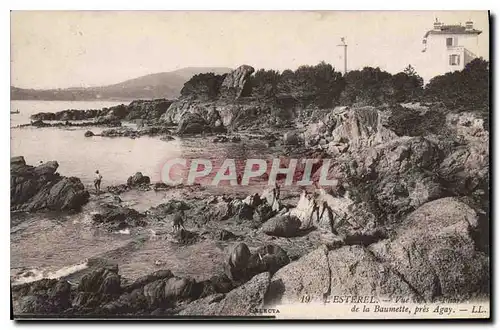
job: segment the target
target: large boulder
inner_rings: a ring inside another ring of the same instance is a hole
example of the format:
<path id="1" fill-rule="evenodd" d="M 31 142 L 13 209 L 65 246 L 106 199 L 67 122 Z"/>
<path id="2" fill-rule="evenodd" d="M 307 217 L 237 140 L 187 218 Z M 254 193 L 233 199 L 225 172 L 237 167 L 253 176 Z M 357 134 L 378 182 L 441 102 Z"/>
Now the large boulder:
<path id="1" fill-rule="evenodd" d="M 89 200 L 89 194 L 79 179 L 74 177 L 63 177 L 56 173 L 58 166 L 57 162 L 53 161 L 47 162 L 36 167 L 25 165 L 24 158 L 14 157 L 11 163 L 11 210 L 33 211 L 42 209 L 53 210 L 78 210 Z"/>
<path id="2" fill-rule="evenodd" d="M 239 237 L 230 231 L 223 229 L 219 229 L 221 230 L 217 230 L 213 235 L 213 238 L 217 240 L 225 241 L 237 239 Z"/>
<path id="3" fill-rule="evenodd" d="M 150 307 L 163 307 L 172 306 L 180 302 L 186 301 L 190 301 L 194 298 L 197 298 L 198 292 L 194 280 L 189 278 L 182 278 L 174 276 L 149 283 L 144 286 L 143 293 L 147 300 Z"/>
<path id="4" fill-rule="evenodd" d="M 30 116 L 30 119 L 35 121 L 42 120 L 46 120 L 48 121 L 53 120 L 57 120 L 56 113 L 50 112 L 39 112 L 41 113 L 37 113 Z"/>
<path id="5" fill-rule="evenodd" d="M 252 279 L 241 286 L 229 292 L 223 300 L 219 304 L 218 315 L 227 316 L 246 316 L 251 315 L 251 311 L 257 309 L 262 308 L 264 303 L 264 296 L 268 289 L 270 281 L 270 274 L 266 272 L 256 275 Z"/>
<path id="6" fill-rule="evenodd" d="M 486 233 L 478 232 L 478 216 L 474 210 L 456 198 L 444 198 L 424 204 L 406 218 L 390 237 L 365 247 L 359 242 L 355 245 L 347 245 L 330 251 L 324 246 L 278 270 L 272 278 L 266 301 L 267 305 L 296 303 L 306 295 L 313 301 L 332 301 L 336 296 L 347 295 L 361 296 L 366 295 L 374 296 L 380 299 L 393 299 L 397 297 L 404 297 L 416 302 L 431 302 L 453 299 L 464 301 L 483 298 L 489 295 L 489 257 L 477 248 L 477 241 L 485 238 Z"/>
<path id="7" fill-rule="evenodd" d="M 211 316 L 217 316 L 221 314 L 219 314 L 220 308 L 219 303 L 225 298 L 225 294 L 221 293 L 215 293 L 217 294 L 210 295 L 199 299 L 189 304 L 181 311 L 180 311 L 178 315 L 187 316 L 191 315 L 196 316 L 204 316 L 202 315 Z"/>
<path id="8" fill-rule="evenodd" d="M 159 280 L 164 279 L 168 279 L 174 276 L 172 272 L 169 270 L 159 270 L 155 272 L 154 273 L 143 276 L 135 280 L 134 282 L 123 287 L 123 291 L 126 292 L 131 292 L 136 289 L 142 288 L 143 287 L 147 284 Z"/>
<path id="9" fill-rule="evenodd" d="M 246 277 L 246 269 L 248 265 L 248 262 L 251 256 L 251 253 L 248 247 L 245 243 L 239 243 L 233 247 L 230 252 L 227 256 L 224 265 L 224 271 L 228 278 L 235 280 L 244 280 Z"/>
<path id="10" fill-rule="evenodd" d="M 97 117 L 95 121 L 92 123 L 93 125 L 111 127 L 121 127 L 122 125 L 120 119 L 117 118 L 113 116 L 104 116 L 102 117 Z"/>
<path id="11" fill-rule="evenodd" d="M 286 265 L 291 261 L 286 251 L 279 246 L 274 244 L 270 244 L 259 248 L 253 252 L 249 259 L 246 269 L 247 274 L 249 278 L 250 278 L 257 274 L 264 272 L 268 272 L 272 275 L 281 268 Z"/>
<path id="12" fill-rule="evenodd" d="M 210 279 L 200 282 L 197 284 L 200 289 L 200 299 L 217 293 L 226 293 L 232 290 L 235 286 L 233 281 L 224 274 L 219 274 L 211 277 Z"/>
<path id="13" fill-rule="evenodd" d="M 244 92 L 248 89 L 247 85 L 249 76 L 255 71 L 253 67 L 246 65 L 242 65 L 228 74 L 226 76 L 222 83 L 220 91 L 221 96 L 227 98 L 237 99 L 244 95 Z"/>
<path id="14" fill-rule="evenodd" d="M 62 177 L 62 179 L 50 187 L 50 189 L 44 189 L 34 196 L 27 206 L 23 209 L 28 211 L 40 209 L 61 210 L 78 210 L 89 200 L 89 194 L 79 179 L 75 177 Z"/>
<path id="15" fill-rule="evenodd" d="M 165 281 L 164 295 L 165 299 L 171 302 L 181 301 L 183 300 L 190 299 L 192 294 L 193 288 L 195 281 L 190 278 L 182 278 L 173 276 Z"/>
<path id="16" fill-rule="evenodd" d="M 121 230 L 132 227 L 144 226 L 148 223 L 144 219 L 145 215 L 133 209 L 117 205 L 107 204 L 103 204 L 100 213 L 94 214 L 92 218 L 94 222 L 103 226 L 109 230 L 114 231 Z"/>
<path id="17" fill-rule="evenodd" d="M 274 236 L 285 237 L 290 237 L 297 236 L 302 223 L 298 217 L 292 215 L 287 214 L 283 215 L 279 215 L 272 218 L 265 222 L 262 226 L 262 230 L 265 234 Z"/>
<path id="18" fill-rule="evenodd" d="M 437 200 L 424 204 L 408 216 L 397 230 L 395 238 L 391 241 L 381 242 L 373 248 L 376 254 L 391 265 L 420 296 L 427 301 L 450 298 L 463 300 L 476 298 L 478 294 L 489 294 L 489 257 L 477 249 L 473 231 L 478 228 L 478 216 L 473 209 L 457 199 L 449 197 Z M 488 233 L 480 233 L 478 240 L 486 239 Z"/>
<path id="19" fill-rule="evenodd" d="M 333 302 L 336 296 L 374 296 L 380 299 L 399 297 L 406 297 L 415 301 L 418 297 L 412 290 L 410 286 L 391 269 L 389 265 L 381 263 L 369 252 L 359 246 L 345 246 L 329 252 L 326 246 L 322 246 L 296 261 L 278 270 L 271 280 L 269 290 L 266 295 L 266 305 L 272 306 L 282 304 L 293 304 L 300 303 L 305 296 L 311 302 Z"/>
<path id="20" fill-rule="evenodd" d="M 135 186 L 146 185 L 150 184 L 150 180 L 149 176 L 145 176 L 140 172 L 136 172 L 135 174 L 127 179 L 127 185 L 131 187 Z"/>
<path id="21" fill-rule="evenodd" d="M 91 292 L 103 294 L 109 294 L 116 295 L 121 293 L 120 282 L 120 277 L 118 274 L 118 268 L 102 268 L 95 270 L 90 273 L 83 276 L 78 285 L 78 291 L 85 292 Z"/>
<path id="22" fill-rule="evenodd" d="M 306 295 L 310 296 L 313 302 L 323 301 L 324 297 L 329 294 L 330 280 L 330 269 L 328 263 L 328 251 L 325 246 L 321 246 L 298 260 L 291 263 L 278 270 L 271 279 L 269 290 L 266 296 L 266 304 L 270 305 L 279 304 L 298 303 L 302 297 Z"/>
<path id="23" fill-rule="evenodd" d="M 275 215 L 275 212 L 270 205 L 266 203 L 262 203 L 255 208 L 255 212 L 253 214 L 253 220 L 259 224 L 263 223 L 271 218 Z"/>
<path id="24" fill-rule="evenodd" d="M 364 296 L 374 296 L 378 301 L 388 299 L 393 300 L 398 297 L 402 297 L 410 299 L 410 301 L 419 301 L 420 296 L 413 289 L 402 277 L 387 264 L 379 262 L 375 256 L 361 246 L 357 245 L 345 246 L 328 253 L 328 263 L 331 273 L 329 299 L 331 301 L 337 296 L 347 295 Z"/>
<path id="25" fill-rule="evenodd" d="M 231 206 L 230 202 L 221 198 L 216 198 L 213 203 L 208 203 L 203 210 L 203 218 L 207 221 L 223 221 L 229 219 L 233 215 Z"/>
<path id="26" fill-rule="evenodd" d="M 239 287 L 226 294 L 215 294 L 198 300 L 186 306 L 178 315 L 201 315 L 224 316 L 244 316 L 253 315 L 251 312 L 264 306 L 264 296 L 268 289 L 270 281 L 270 273 L 261 273 Z"/>
<path id="27" fill-rule="evenodd" d="M 49 279 L 43 279 L 35 282 L 18 285 L 12 287 L 12 292 L 14 312 L 21 314 L 30 314 L 41 315 L 45 314 L 52 315 L 58 314 L 71 306 L 71 299 L 70 301 L 71 289 L 69 283 L 63 280 Z"/>
<path id="28" fill-rule="evenodd" d="M 289 263 L 290 259 L 286 251 L 279 246 L 271 244 L 263 246 L 251 253 L 245 243 L 239 243 L 234 249 L 226 261 L 224 268 L 226 275 L 236 283 L 242 283 L 247 281 L 259 273 L 267 272 L 272 275 L 281 268 Z"/>
<path id="29" fill-rule="evenodd" d="M 56 172 L 56 171 L 59 166 L 59 164 L 55 161 L 48 161 L 48 162 L 38 165 L 34 170 L 35 174 L 40 176 L 43 175 L 50 175 Z"/>

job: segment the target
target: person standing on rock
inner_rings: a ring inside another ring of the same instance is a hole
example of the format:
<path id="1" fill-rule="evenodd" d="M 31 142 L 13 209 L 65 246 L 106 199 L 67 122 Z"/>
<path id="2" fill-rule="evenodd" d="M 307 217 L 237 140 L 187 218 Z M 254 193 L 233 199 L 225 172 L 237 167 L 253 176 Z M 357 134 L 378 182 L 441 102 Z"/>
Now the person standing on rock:
<path id="1" fill-rule="evenodd" d="M 102 175 L 100 174 L 98 170 L 96 170 L 95 175 L 94 185 L 96 190 L 96 192 L 99 196 L 100 192 L 100 187 L 102 179 Z"/>

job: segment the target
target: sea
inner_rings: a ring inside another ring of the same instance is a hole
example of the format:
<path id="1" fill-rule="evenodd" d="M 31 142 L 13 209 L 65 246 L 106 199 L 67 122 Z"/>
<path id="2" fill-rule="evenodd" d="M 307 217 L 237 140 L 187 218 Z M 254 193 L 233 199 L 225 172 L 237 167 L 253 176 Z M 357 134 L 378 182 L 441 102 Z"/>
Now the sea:
<path id="1" fill-rule="evenodd" d="M 156 231 L 161 231 L 165 228 L 150 228 L 147 234 L 136 235 L 129 230 L 113 233 L 103 231 L 92 224 L 92 214 L 96 212 L 99 203 L 94 195 L 81 213 L 74 214 L 59 212 L 11 213 L 11 280 L 14 284 L 34 281 L 41 278 L 59 278 L 85 269 L 92 258 L 108 257 L 120 265 L 120 274 L 131 279 L 150 273 L 161 267 L 169 269 L 180 275 L 190 276 L 200 280 L 208 278 L 218 270 L 223 259 L 222 247 L 211 241 L 205 241 L 187 248 L 180 249 L 170 241 L 151 239 Z M 219 164 L 225 159 L 271 158 L 279 154 L 279 149 L 268 148 L 264 142 L 259 140 L 244 141 L 237 143 L 214 143 L 210 137 L 195 137 L 165 141 L 157 137 L 142 137 L 133 139 L 128 137 L 84 137 L 87 130 L 97 133 L 106 128 L 98 127 L 54 127 L 42 128 L 17 126 L 29 123 L 31 114 L 42 112 L 54 112 L 70 109 L 99 109 L 129 102 L 93 101 L 11 101 L 11 111 L 20 111 L 11 115 L 11 156 L 23 156 L 30 166 L 53 160 L 59 163 L 58 171 L 61 175 L 78 177 L 89 191 L 93 191 L 94 171 L 99 170 L 103 177 L 102 190 L 108 186 L 126 183 L 128 177 L 137 172 L 150 176 L 152 182 L 162 182 L 161 172 L 166 160 L 174 158 L 199 158 L 210 159 Z M 120 195 L 125 205 L 141 211 L 168 201 L 172 196 L 172 192 L 132 192 Z M 207 187 L 217 194 L 239 192 L 254 193 L 266 188 L 266 181 L 259 184 L 246 187 Z M 124 123 L 133 128 L 134 123 Z"/>

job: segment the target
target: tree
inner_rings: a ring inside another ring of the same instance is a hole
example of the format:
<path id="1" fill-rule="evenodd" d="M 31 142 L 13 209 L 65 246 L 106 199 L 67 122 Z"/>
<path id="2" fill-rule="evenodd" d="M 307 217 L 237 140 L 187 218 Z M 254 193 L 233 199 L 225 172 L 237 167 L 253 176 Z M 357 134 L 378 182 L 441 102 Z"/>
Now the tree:
<path id="1" fill-rule="evenodd" d="M 280 72 L 273 70 L 269 70 L 259 69 L 254 75 L 249 77 L 249 82 L 252 91 L 252 95 L 265 98 L 271 98 L 276 96 L 277 92 L 277 88 L 280 77 Z"/>
<path id="2" fill-rule="evenodd" d="M 408 66 L 408 67 L 405 68 L 403 72 L 404 73 L 408 76 L 411 77 L 418 76 L 418 75 L 415 70 L 411 65 L 410 63 Z"/>
<path id="3" fill-rule="evenodd" d="M 403 72 L 398 73 L 392 77 L 392 83 L 394 91 L 394 102 L 409 102 L 417 100 L 422 94 L 423 90 L 423 80 L 417 73 L 414 68 L 410 65 L 403 70 Z"/>
<path id="4" fill-rule="evenodd" d="M 345 89 L 342 95 L 342 103 L 348 105 L 355 103 L 369 105 L 378 105 L 392 101 L 394 91 L 391 74 L 378 68 L 366 67 L 361 70 L 357 70 L 349 71 L 345 76 Z"/>
<path id="5" fill-rule="evenodd" d="M 344 80 L 340 72 L 335 71 L 333 65 L 322 62 L 314 66 L 305 65 L 301 66 L 294 71 L 286 70 L 281 74 L 277 88 L 279 94 L 285 94 L 301 102 L 304 106 L 311 105 L 321 108 L 326 108 L 334 106 L 338 103 L 341 93 L 344 88 Z"/>

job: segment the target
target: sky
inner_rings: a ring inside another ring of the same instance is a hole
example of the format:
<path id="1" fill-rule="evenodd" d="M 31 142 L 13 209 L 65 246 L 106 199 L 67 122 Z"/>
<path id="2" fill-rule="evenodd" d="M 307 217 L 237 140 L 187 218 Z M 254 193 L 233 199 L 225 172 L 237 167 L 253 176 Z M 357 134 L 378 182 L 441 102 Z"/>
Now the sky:
<path id="1" fill-rule="evenodd" d="M 348 70 L 359 69 L 365 66 L 379 67 L 392 73 L 401 72 L 409 63 L 418 70 L 426 65 L 422 61 L 422 40 L 425 33 L 431 29 L 436 18 L 446 24 L 457 24 L 472 20 L 475 28 L 484 31 L 478 36 L 479 48 L 477 55 L 489 60 L 489 35 L 488 15 L 485 11 L 201 11 L 14 11 L 11 14 L 11 85 L 23 88 L 38 88 L 42 89 L 108 85 L 152 73 L 171 71 L 185 67 L 224 67 L 235 68 L 243 64 L 251 65 L 256 69 L 295 69 L 301 65 L 314 65 L 322 61 L 333 64 L 339 71 L 343 70 L 343 50 L 339 46 L 341 37 L 345 37 L 348 47 Z"/>

